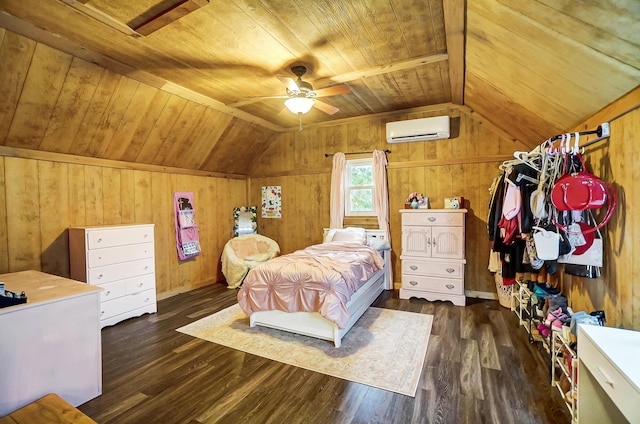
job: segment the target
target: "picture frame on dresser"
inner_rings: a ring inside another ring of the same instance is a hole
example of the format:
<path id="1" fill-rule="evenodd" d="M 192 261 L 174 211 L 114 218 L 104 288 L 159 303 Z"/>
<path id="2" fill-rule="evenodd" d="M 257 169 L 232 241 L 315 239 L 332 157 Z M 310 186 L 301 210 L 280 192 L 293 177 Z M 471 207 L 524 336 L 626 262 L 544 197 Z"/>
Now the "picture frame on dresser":
<path id="1" fill-rule="evenodd" d="M 133 224 L 123 225 L 76 227 L 69 227 L 70 275 L 72 279 L 103 288 L 100 297 L 100 320 L 101 328 L 118 323 L 126 319 L 157 312 L 154 241 L 154 224 Z"/>
<path id="2" fill-rule="evenodd" d="M 423 298 L 430 301 L 440 300 L 449 301 L 458 306 L 465 306 L 466 302 L 464 287 L 464 277 L 466 260 L 465 255 L 465 223 L 466 209 L 400 209 L 402 230 L 401 271 L 401 287 L 399 295 L 400 299 L 408 299 L 412 297 Z"/>

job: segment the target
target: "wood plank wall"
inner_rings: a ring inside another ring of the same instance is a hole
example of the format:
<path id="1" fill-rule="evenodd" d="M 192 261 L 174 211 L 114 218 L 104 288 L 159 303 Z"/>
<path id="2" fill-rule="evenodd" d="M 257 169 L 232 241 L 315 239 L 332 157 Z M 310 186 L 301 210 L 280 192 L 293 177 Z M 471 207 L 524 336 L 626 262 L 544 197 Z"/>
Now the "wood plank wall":
<path id="1" fill-rule="evenodd" d="M 224 245 L 233 233 L 232 208 L 245 202 L 247 180 L 169 173 L 52 161 L 0 156 L 0 204 L 4 205 L 0 210 L 0 273 L 13 272 L 32 269 L 69 277 L 68 227 L 73 226 L 143 223 L 155 223 L 157 291 L 160 298 L 199 287 L 219 280 L 219 260 Z M 195 192 L 196 219 L 199 226 L 202 255 L 187 261 L 179 262 L 177 258 L 173 209 L 173 193 L 179 191 Z"/>
<path id="2" fill-rule="evenodd" d="M 370 151 L 374 149 L 390 149 L 388 171 L 390 198 L 390 220 L 393 252 L 392 256 L 396 288 L 400 283 L 399 263 L 401 233 L 399 210 L 404 207 L 406 196 L 413 191 L 418 191 L 430 198 L 431 208 L 442 208 L 445 197 L 464 196 L 467 213 L 467 243 L 466 290 L 472 295 L 493 296 L 496 292 L 493 276 L 486 270 L 490 246 L 486 228 L 487 205 L 489 198 L 488 188 L 498 172 L 498 165 L 516 150 L 530 150 L 527 146 L 512 140 L 466 108 L 452 105 L 441 110 L 400 115 L 393 117 L 371 117 L 330 126 L 310 126 L 299 132 L 281 134 L 254 164 L 249 183 L 249 202 L 260 205 L 262 186 L 277 185 L 282 186 L 282 219 L 258 219 L 259 232 L 279 242 L 283 252 L 287 253 L 322 240 L 322 229 L 329 224 L 330 181 L 332 157 L 325 157 L 325 153 Z M 385 142 L 385 123 L 391 121 L 445 115 L 452 116 L 452 138 L 447 140 L 395 144 L 391 145 Z"/>
<path id="3" fill-rule="evenodd" d="M 640 254 L 640 215 L 637 211 L 640 204 L 640 144 L 638 140 L 640 128 L 640 86 L 589 119 L 574 129 L 578 131 L 595 129 L 600 124 L 614 119 L 611 123 L 611 138 L 586 148 L 585 161 L 592 172 L 604 180 L 612 182 L 618 193 L 618 208 L 603 232 L 604 240 L 604 265 L 601 278 L 593 279 L 566 276 L 567 285 L 565 289 L 569 296 L 574 310 L 605 310 L 609 326 L 640 330 Z M 627 113 L 631 108 L 637 108 Z"/>
<path id="4" fill-rule="evenodd" d="M 203 101 L 199 103 L 111 71 L 101 66 L 0 27 L 0 147 L 39 150 L 87 157 L 229 174 L 245 175 L 253 159 L 253 152 L 269 141 L 273 131 L 210 108 Z"/>

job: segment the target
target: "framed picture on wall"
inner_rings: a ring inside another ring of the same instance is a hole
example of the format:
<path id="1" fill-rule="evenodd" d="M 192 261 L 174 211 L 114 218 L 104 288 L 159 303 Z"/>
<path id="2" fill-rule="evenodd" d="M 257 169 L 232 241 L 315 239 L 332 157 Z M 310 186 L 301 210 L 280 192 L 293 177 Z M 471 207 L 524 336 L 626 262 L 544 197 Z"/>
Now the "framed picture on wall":
<path id="1" fill-rule="evenodd" d="M 262 199 L 261 214 L 262 218 L 282 218 L 281 211 L 281 186 L 262 186 Z"/>

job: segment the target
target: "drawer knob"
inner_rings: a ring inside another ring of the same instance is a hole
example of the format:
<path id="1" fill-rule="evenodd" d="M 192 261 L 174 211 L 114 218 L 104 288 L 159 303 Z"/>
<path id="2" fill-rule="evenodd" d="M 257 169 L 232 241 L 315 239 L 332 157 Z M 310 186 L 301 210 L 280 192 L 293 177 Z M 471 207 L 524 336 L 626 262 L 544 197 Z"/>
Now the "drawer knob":
<path id="1" fill-rule="evenodd" d="M 456 270 L 452 268 L 448 268 L 447 267 L 446 272 L 450 273 L 454 273 L 455 271 Z"/>
<path id="2" fill-rule="evenodd" d="M 146 239 L 148 237 L 147 233 L 146 235 L 145 233 L 143 237 Z"/>
<path id="3" fill-rule="evenodd" d="M 600 367 L 596 367 L 597 370 L 600 375 L 606 384 L 607 384 L 612 387 L 614 386 L 614 384 L 612 380 L 609 377 Z"/>
<path id="4" fill-rule="evenodd" d="M 409 284 L 415 286 L 418 284 L 416 281 L 409 281 Z"/>
<path id="5" fill-rule="evenodd" d="M 110 290 L 106 292 L 105 295 L 105 296 L 109 296 L 111 294 Z"/>
<path id="6" fill-rule="evenodd" d="M 103 311 L 101 311 L 101 315 L 104 315 L 105 312 Z"/>
<path id="7" fill-rule="evenodd" d="M 98 279 L 102 279 L 103 277 L 103 276 L 101 273 L 99 276 L 98 274 Z"/>
<path id="8" fill-rule="evenodd" d="M 150 267 L 146 266 L 144 268 L 145 271 L 149 269 L 148 268 Z"/>
<path id="9" fill-rule="evenodd" d="M 100 239 L 97 239 L 97 243 L 101 243 L 102 242 L 102 238 L 98 238 Z"/>
<path id="10" fill-rule="evenodd" d="M 446 287 L 447 288 L 451 290 L 452 288 L 453 290 L 455 286 L 452 284 L 447 284 Z"/>
<path id="11" fill-rule="evenodd" d="M 138 284 L 138 287 L 143 287 L 144 283 L 143 284 L 142 282 Z"/>
<path id="12" fill-rule="evenodd" d="M 436 221 L 436 217 L 432 216 L 431 216 L 427 218 L 430 222 L 432 222 Z"/>
<path id="13" fill-rule="evenodd" d="M 418 267 L 414 265 L 412 265 L 409 267 L 411 270 L 415 270 L 414 271 L 418 269 Z"/>

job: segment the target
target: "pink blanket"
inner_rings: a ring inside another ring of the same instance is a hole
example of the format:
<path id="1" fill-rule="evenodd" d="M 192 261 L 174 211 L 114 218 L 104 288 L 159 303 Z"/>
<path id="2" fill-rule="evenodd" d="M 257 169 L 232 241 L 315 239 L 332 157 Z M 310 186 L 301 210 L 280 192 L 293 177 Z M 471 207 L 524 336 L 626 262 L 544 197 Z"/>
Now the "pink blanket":
<path id="1" fill-rule="evenodd" d="M 349 315 L 346 306 L 352 295 L 377 271 L 383 268 L 384 264 L 382 257 L 377 251 L 365 245 L 348 242 L 337 242 L 324 244 L 314 245 L 287 255 L 277 257 L 253 268 L 248 273 L 238 294 L 238 304 L 248 316 L 256 311 L 269 310 L 318 312 L 327 319 L 334 322 L 342 329 L 348 323 Z"/>

